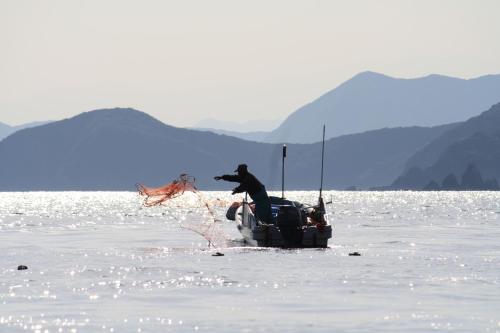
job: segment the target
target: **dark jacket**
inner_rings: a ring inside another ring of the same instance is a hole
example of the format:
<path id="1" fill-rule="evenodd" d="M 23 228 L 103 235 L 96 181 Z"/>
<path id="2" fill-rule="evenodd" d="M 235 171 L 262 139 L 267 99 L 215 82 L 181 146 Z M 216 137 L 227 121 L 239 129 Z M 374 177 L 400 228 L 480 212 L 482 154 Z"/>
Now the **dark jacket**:
<path id="1" fill-rule="evenodd" d="M 247 192 L 251 196 L 256 194 L 261 191 L 265 189 L 264 185 L 253 175 L 248 172 L 243 175 L 225 175 L 221 176 L 223 180 L 233 182 L 237 182 L 241 184 L 234 189 L 234 193 L 238 193 Z"/>
<path id="2" fill-rule="evenodd" d="M 258 219 L 265 223 L 270 224 L 274 224 L 274 218 L 273 218 L 270 200 L 265 189 L 265 187 L 255 176 L 248 172 L 244 172 L 237 175 L 224 175 L 220 178 L 226 181 L 237 182 L 241 184 L 232 191 L 235 193 L 248 192 L 255 204 L 255 213 Z"/>

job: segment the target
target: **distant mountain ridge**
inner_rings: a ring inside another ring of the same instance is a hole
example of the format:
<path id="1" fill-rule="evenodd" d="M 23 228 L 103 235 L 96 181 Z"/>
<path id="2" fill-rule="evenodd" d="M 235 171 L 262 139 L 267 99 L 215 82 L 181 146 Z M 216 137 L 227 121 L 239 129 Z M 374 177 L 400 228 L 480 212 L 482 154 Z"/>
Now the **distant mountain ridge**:
<path id="1" fill-rule="evenodd" d="M 38 121 L 36 122 L 32 122 L 16 126 L 11 126 L 0 122 L 0 141 L 6 137 L 16 132 L 17 131 L 27 128 L 29 128 L 46 124 L 52 121 Z"/>
<path id="2" fill-rule="evenodd" d="M 5 137 L 11 134 L 11 126 L 8 125 L 1 122 L 0 123 L 0 141 Z"/>
<path id="3" fill-rule="evenodd" d="M 223 120 L 219 120 L 211 118 L 207 118 L 203 119 L 197 123 L 193 126 L 191 128 L 211 129 L 216 130 L 228 131 L 240 133 L 257 132 L 267 132 L 273 130 L 278 127 L 282 120 L 276 119 L 246 119 L 247 115 L 242 115 L 242 120 L 238 122 L 232 121 Z"/>
<path id="4" fill-rule="evenodd" d="M 500 180 L 500 103 L 496 103 L 488 110 L 458 125 L 431 142 L 412 156 L 406 163 L 404 172 L 392 183 L 391 188 L 396 189 L 421 189 L 433 181 L 439 181 L 451 174 L 458 176 L 472 163 L 485 178 Z"/>
<path id="5" fill-rule="evenodd" d="M 212 132 L 212 133 L 230 136 L 238 138 L 244 140 L 259 142 L 263 142 L 264 138 L 270 133 L 268 132 L 258 132 L 260 131 L 252 132 L 240 132 L 224 130 L 220 129 L 204 128 L 192 128 L 193 130 L 204 131 Z"/>
<path id="6" fill-rule="evenodd" d="M 433 75 L 412 79 L 399 79 L 372 72 L 362 72 L 310 103 L 293 112 L 281 125 L 264 138 L 264 142 L 276 142 L 309 143 L 318 141 L 318 133 L 325 122 L 328 138 L 387 127 L 432 126 L 462 121 L 476 115 L 478 110 L 483 110 L 500 100 L 500 75 L 489 75 L 467 80 L 439 75 Z"/>
<path id="7" fill-rule="evenodd" d="M 240 122 L 224 121 L 208 118 L 200 121 L 195 126 L 188 128 L 191 129 L 203 131 L 208 131 L 213 133 L 226 135 L 246 140 L 260 142 L 265 142 L 265 138 L 269 135 L 269 131 L 275 129 L 280 123 L 280 121 L 276 119 L 266 120 L 262 119 L 254 120 L 249 120 Z"/>
<path id="8" fill-rule="evenodd" d="M 135 183 L 139 182 L 151 186 L 159 186 L 185 172 L 196 176 L 198 186 L 202 189 L 230 189 L 234 184 L 213 181 L 213 176 L 232 172 L 238 163 L 247 163 L 250 170 L 270 189 L 279 189 L 281 182 L 281 145 L 252 142 L 214 133 L 191 130 L 169 126 L 140 111 L 116 108 L 86 112 L 71 118 L 16 132 L 0 142 L 0 190 L 133 190 Z M 325 146 L 325 188 L 367 187 L 387 184 L 401 173 L 408 158 L 411 154 L 456 125 L 455 124 L 430 128 L 420 127 L 385 129 L 344 136 L 328 140 Z M 287 189 L 317 189 L 319 185 L 321 143 L 289 145 L 286 176 Z"/>

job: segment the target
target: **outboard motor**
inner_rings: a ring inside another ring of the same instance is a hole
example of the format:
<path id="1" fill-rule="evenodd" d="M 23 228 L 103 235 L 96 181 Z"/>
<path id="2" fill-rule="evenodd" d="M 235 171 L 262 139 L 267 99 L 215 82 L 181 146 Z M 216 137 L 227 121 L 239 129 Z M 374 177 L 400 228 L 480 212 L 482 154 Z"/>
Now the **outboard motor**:
<path id="1" fill-rule="evenodd" d="M 303 235 L 301 227 L 302 227 L 302 216 L 300 209 L 292 205 L 284 205 L 279 207 L 277 218 L 277 225 L 283 238 L 285 243 L 285 247 L 295 247 L 301 244 Z"/>

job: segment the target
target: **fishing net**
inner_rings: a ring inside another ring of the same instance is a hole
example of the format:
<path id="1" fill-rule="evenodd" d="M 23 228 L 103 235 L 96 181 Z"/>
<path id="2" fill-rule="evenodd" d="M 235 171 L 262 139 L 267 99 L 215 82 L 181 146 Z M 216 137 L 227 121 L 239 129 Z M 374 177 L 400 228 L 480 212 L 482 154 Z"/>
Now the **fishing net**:
<path id="1" fill-rule="evenodd" d="M 208 241 L 208 247 L 214 247 L 219 248 L 226 247 L 230 239 L 225 233 L 221 226 L 221 222 L 217 220 L 213 221 L 207 221 L 200 224 L 193 222 L 189 223 L 185 222 L 181 224 L 182 228 L 192 231 L 198 234 L 204 238 Z"/>
<path id="2" fill-rule="evenodd" d="M 143 201 L 144 206 L 149 207 L 162 204 L 167 201 L 181 195 L 186 191 L 197 192 L 195 185 L 195 178 L 186 174 L 181 174 L 178 178 L 167 184 L 161 187 L 155 188 L 147 187 L 141 184 L 136 184 L 136 187 L 140 195 L 145 196 L 144 203 Z"/>
<path id="3" fill-rule="evenodd" d="M 148 207 L 161 205 L 165 205 L 173 199 L 181 196 L 186 192 L 191 192 L 196 195 L 199 203 L 205 208 L 209 218 L 195 219 L 195 221 L 186 222 L 182 222 L 181 227 L 192 231 L 204 237 L 208 242 L 209 246 L 220 247 L 225 247 L 229 238 L 223 230 L 221 225 L 221 221 L 216 218 L 216 215 L 210 201 L 206 199 L 202 193 L 195 187 L 195 178 L 186 174 L 181 174 L 178 178 L 167 184 L 161 187 L 153 188 L 140 184 L 136 184 L 139 195 L 144 196 L 143 206 Z M 217 199 L 213 204 L 218 205 L 223 204 Z"/>

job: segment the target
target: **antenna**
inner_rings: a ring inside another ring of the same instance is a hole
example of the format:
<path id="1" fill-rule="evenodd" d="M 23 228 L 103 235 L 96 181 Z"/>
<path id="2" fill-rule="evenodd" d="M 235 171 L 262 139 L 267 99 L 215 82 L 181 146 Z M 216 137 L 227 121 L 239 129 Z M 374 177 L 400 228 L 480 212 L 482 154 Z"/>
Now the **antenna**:
<path id="1" fill-rule="evenodd" d="M 323 125 L 323 130 L 322 147 L 321 166 L 321 178 L 320 187 L 319 198 L 320 204 L 321 206 L 323 201 L 322 198 L 323 181 L 324 171 L 324 156 L 325 138 L 325 125 Z"/>
<path id="2" fill-rule="evenodd" d="M 320 199 L 322 196 L 323 183 L 324 167 L 324 156 L 325 138 L 325 125 L 323 125 L 323 130 L 322 147 L 321 166 L 321 173 L 320 192 Z"/>
<path id="3" fill-rule="evenodd" d="M 283 200 L 285 198 L 284 193 L 284 181 L 285 167 L 286 149 L 287 149 L 286 144 L 283 144 L 282 157 L 282 196 Z"/>

